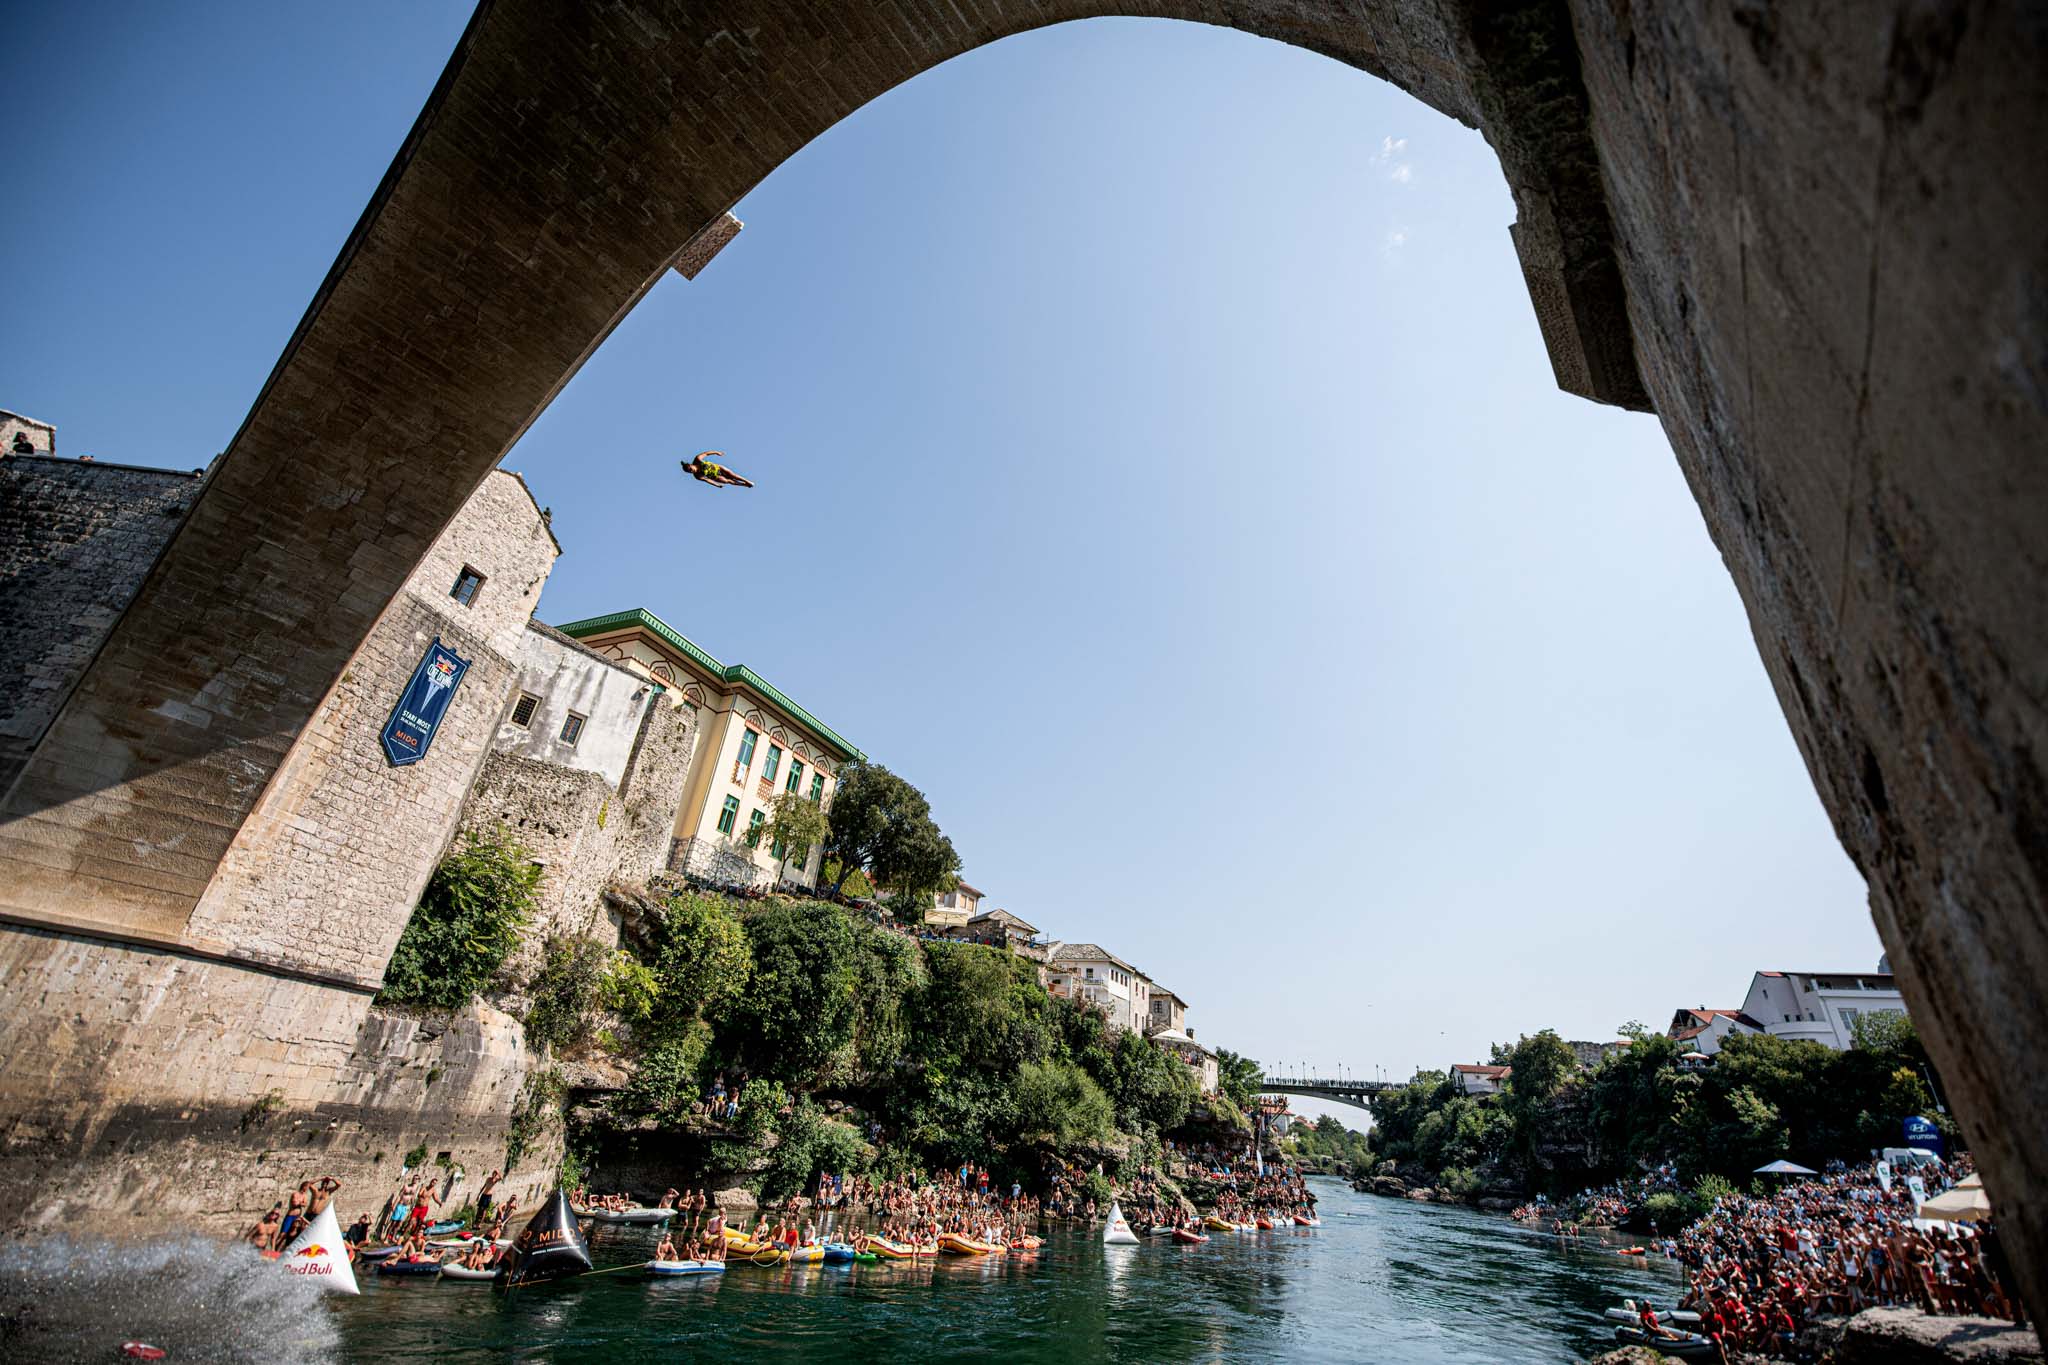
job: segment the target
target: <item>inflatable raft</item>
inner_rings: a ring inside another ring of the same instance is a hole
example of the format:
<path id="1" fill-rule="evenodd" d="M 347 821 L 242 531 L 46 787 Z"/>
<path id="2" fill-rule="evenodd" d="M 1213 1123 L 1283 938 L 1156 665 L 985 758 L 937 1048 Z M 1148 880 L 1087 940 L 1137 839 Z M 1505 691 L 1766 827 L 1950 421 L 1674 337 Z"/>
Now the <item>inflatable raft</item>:
<path id="1" fill-rule="evenodd" d="M 440 1278 L 445 1281 L 487 1283 L 494 1281 L 498 1276 L 498 1268 L 494 1266 L 481 1269 L 471 1269 L 455 1263 L 448 1263 L 441 1267 Z"/>
<path id="2" fill-rule="evenodd" d="M 669 1222 L 675 1216 L 676 1210 L 641 1207 L 624 1210 L 574 1209 L 576 1217 L 605 1223 L 649 1226 Z"/>
<path id="3" fill-rule="evenodd" d="M 1204 1243 L 1209 1240 L 1207 1236 L 1184 1227 L 1177 1227 L 1172 1229 L 1172 1235 L 1176 1242 L 1186 1244 L 1195 1244 Z"/>
<path id="4" fill-rule="evenodd" d="M 648 1277 L 677 1277 L 710 1274 L 722 1274 L 726 1268 L 723 1262 L 708 1260 L 683 1260 L 669 1261 L 656 1260 L 647 1262 L 643 1269 Z"/>
<path id="5" fill-rule="evenodd" d="M 1638 1329 L 1624 1327 L 1616 1329 L 1616 1341 L 1621 1344 L 1648 1347 L 1661 1355 L 1682 1360 L 1718 1360 L 1720 1355 L 1719 1347 L 1712 1340 L 1694 1333 L 1682 1333 L 1672 1337 L 1654 1337 Z"/>
<path id="6" fill-rule="evenodd" d="M 411 1260 L 394 1258 L 378 1263 L 377 1272 L 380 1276 L 405 1276 L 428 1277 L 438 1276 L 442 1270 L 440 1262 L 433 1260 Z"/>
<path id="7" fill-rule="evenodd" d="M 954 1233 L 942 1233 L 938 1240 L 939 1249 L 950 1254 L 978 1256 L 999 1253 L 1006 1249 L 1000 1244 L 988 1242 Z"/>

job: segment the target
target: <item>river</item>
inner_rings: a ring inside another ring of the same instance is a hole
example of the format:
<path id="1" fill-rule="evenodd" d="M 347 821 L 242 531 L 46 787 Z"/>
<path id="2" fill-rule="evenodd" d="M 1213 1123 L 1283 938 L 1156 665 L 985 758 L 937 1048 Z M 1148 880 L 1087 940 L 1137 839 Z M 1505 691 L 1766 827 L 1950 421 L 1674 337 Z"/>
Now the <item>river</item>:
<path id="1" fill-rule="evenodd" d="M 621 1274 L 501 1295 L 487 1285 L 368 1279 L 361 1298 L 335 1302 L 346 1360 L 361 1362 L 623 1362 L 700 1358 L 716 1351 L 737 1360 L 902 1361 L 946 1357 L 1006 1361 L 1241 1361 L 1554 1362 L 1580 1360 L 1612 1344 L 1612 1328 L 1597 1313 L 1625 1295 L 1671 1297 L 1678 1280 L 1668 1264 L 1623 1257 L 1590 1242 L 1572 1251 L 1496 1215 L 1357 1194 L 1338 1182 L 1317 1181 L 1324 1225 L 1275 1233 L 1215 1235 L 1205 1246 L 1102 1247 L 1095 1233 L 1056 1231 L 1035 1256 L 770 1270 L 738 1265 L 721 1276 L 648 1283 Z M 651 1234 L 606 1226 L 591 1239 L 599 1266 L 642 1260 L 652 1251 Z"/>

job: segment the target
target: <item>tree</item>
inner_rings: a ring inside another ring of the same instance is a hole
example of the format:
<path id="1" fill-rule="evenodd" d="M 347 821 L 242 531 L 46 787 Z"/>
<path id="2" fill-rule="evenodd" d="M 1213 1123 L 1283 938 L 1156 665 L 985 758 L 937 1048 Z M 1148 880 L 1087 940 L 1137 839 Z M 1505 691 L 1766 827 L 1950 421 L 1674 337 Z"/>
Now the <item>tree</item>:
<path id="1" fill-rule="evenodd" d="M 1263 1080 L 1263 1071 L 1258 1061 L 1226 1049 L 1217 1052 L 1218 1066 L 1218 1089 L 1240 1108 L 1249 1110 Z"/>
<path id="2" fill-rule="evenodd" d="M 782 792 L 771 803 L 771 813 L 761 832 L 770 842 L 771 849 L 776 851 L 779 875 L 786 875 L 788 862 L 794 857 L 801 868 L 807 863 L 812 848 L 827 841 L 829 834 L 828 818 L 819 803 L 795 792 Z"/>
<path id="3" fill-rule="evenodd" d="M 458 1009 L 487 985 L 519 942 L 521 931 L 536 909 L 542 869 L 532 861 L 532 855 L 501 826 L 486 832 L 465 832 L 459 847 L 436 868 L 391 957 L 379 1001 Z"/>
<path id="4" fill-rule="evenodd" d="M 843 767 L 829 815 L 828 853 L 839 860 L 840 868 L 834 891 L 839 891 L 855 868 L 863 871 L 876 886 L 886 886 L 893 893 L 892 906 L 901 917 L 917 920 L 934 895 L 954 886 L 960 864 L 959 856 L 933 820 L 928 801 L 917 788 L 879 764 L 855 763 Z"/>

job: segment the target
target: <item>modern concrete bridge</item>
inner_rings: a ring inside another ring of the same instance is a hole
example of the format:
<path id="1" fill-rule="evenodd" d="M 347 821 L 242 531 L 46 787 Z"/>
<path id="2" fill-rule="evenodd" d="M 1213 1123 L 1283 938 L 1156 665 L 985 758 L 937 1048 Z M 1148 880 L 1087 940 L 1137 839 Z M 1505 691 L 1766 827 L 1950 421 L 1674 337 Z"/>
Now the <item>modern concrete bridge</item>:
<path id="1" fill-rule="evenodd" d="M 1291 1077 L 1270 1075 L 1261 1079 L 1258 1093 L 1308 1096 L 1367 1109 L 1370 1097 L 1391 1088 L 1397 1083 L 1346 1077 L 1339 1078 Z"/>

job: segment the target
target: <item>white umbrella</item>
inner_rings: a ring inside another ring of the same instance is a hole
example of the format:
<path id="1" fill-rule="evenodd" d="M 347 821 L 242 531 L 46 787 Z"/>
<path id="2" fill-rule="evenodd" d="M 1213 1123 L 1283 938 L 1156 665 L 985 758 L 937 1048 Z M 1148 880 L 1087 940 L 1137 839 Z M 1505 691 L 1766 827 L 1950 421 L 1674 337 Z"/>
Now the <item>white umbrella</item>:
<path id="1" fill-rule="evenodd" d="M 1807 1175 L 1816 1174 L 1813 1170 L 1784 1159 L 1780 1159 L 1756 1169 L 1755 1174 Z"/>
<path id="2" fill-rule="evenodd" d="M 1971 1186 L 1967 1182 L 1924 1202 L 1918 1208 L 1918 1217 L 1926 1219 L 1938 1219 L 1957 1222 L 1972 1222 L 1991 1218 L 1991 1210 L 1988 1197 L 1981 1185 Z"/>

